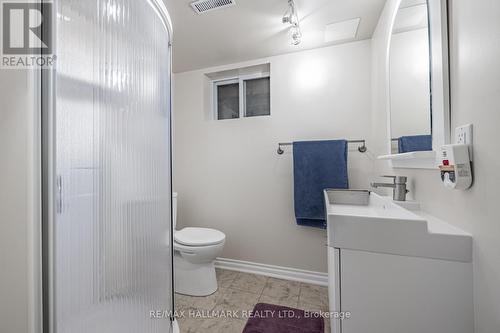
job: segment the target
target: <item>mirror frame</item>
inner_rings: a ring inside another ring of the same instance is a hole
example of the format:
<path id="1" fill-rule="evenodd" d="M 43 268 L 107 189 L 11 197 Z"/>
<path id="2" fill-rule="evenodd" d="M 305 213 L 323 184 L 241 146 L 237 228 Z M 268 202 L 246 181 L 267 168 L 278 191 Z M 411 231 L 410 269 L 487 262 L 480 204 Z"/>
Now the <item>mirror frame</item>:
<path id="1" fill-rule="evenodd" d="M 438 165 L 436 157 L 437 153 L 441 146 L 450 143 L 451 135 L 450 75 L 449 60 L 449 38 L 448 15 L 448 0 L 428 0 L 430 43 L 431 81 L 432 129 L 433 151 L 425 151 L 396 154 L 392 154 L 391 143 L 391 98 L 389 58 L 390 58 L 390 49 L 392 41 L 392 33 L 398 11 L 401 4 L 402 0 L 397 0 L 397 2 L 394 13 L 392 14 L 388 49 L 386 56 L 386 89 L 388 132 L 388 155 L 379 156 L 379 159 L 386 160 L 390 160 L 393 168 L 437 169 Z"/>

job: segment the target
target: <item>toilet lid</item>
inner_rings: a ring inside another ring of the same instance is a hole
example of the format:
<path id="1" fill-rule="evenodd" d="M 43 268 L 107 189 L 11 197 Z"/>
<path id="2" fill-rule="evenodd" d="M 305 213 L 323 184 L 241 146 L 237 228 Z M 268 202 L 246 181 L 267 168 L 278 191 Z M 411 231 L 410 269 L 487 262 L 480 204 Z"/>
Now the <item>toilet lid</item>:
<path id="1" fill-rule="evenodd" d="M 174 233 L 174 237 L 175 241 L 182 245 L 191 246 L 205 246 L 219 244 L 225 240 L 225 234 L 219 231 L 214 229 L 202 228 L 185 228 L 181 230 Z"/>

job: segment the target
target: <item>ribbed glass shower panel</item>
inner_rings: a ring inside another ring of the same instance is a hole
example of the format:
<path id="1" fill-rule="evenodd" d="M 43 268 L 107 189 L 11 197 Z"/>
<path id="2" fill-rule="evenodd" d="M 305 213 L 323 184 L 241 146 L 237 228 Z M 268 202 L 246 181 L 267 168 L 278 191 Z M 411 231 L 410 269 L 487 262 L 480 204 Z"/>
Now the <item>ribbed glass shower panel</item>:
<path id="1" fill-rule="evenodd" d="M 54 333 L 170 333 L 170 319 L 150 319 L 150 310 L 171 311 L 171 217 L 170 140 L 170 59 L 169 32 L 152 2 L 145 0 L 55 0 L 57 15 L 56 40 L 57 68 L 55 76 L 55 148 L 56 197 L 52 236 L 53 241 L 52 276 L 53 293 L 52 316 Z"/>

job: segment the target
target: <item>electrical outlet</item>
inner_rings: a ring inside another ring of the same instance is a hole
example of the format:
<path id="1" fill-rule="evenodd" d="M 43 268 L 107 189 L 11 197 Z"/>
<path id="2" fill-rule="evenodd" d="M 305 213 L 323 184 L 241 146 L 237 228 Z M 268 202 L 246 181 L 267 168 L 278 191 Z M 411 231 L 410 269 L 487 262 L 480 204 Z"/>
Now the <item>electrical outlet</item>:
<path id="1" fill-rule="evenodd" d="M 458 144 L 464 144 L 469 146 L 469 152 L 471 161 L 472 161 L 472 157 L 473 135 L 473 126 L 472 124 L 468 124 L 456 128 L 455 131 L 455 143 Z"/>
<path id="2" fill-rule="evenodd" d="M 456 128 L 455 133 L 455 143 L 458 144 L 463 144 L 472 145 L 472 124 L 468 124 L 468 125 L 461 126 Z"/>

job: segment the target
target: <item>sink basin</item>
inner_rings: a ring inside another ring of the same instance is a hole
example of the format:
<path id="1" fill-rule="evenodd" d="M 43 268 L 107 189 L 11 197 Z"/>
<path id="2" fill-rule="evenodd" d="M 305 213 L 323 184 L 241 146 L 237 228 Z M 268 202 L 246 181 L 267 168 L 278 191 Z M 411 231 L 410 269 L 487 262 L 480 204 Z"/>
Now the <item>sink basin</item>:
<path id="1" fill-rule="evenodd" d="M 396 204 L 389 198 L 381 196 L 373 192 L 358 190 L 325 190 L 328 237 L 328 246 L 336 248 L 400 255 L 467 262 L 472 261 L 472 236 L 444 222 L 432 217 L 419 215 Z"/>

